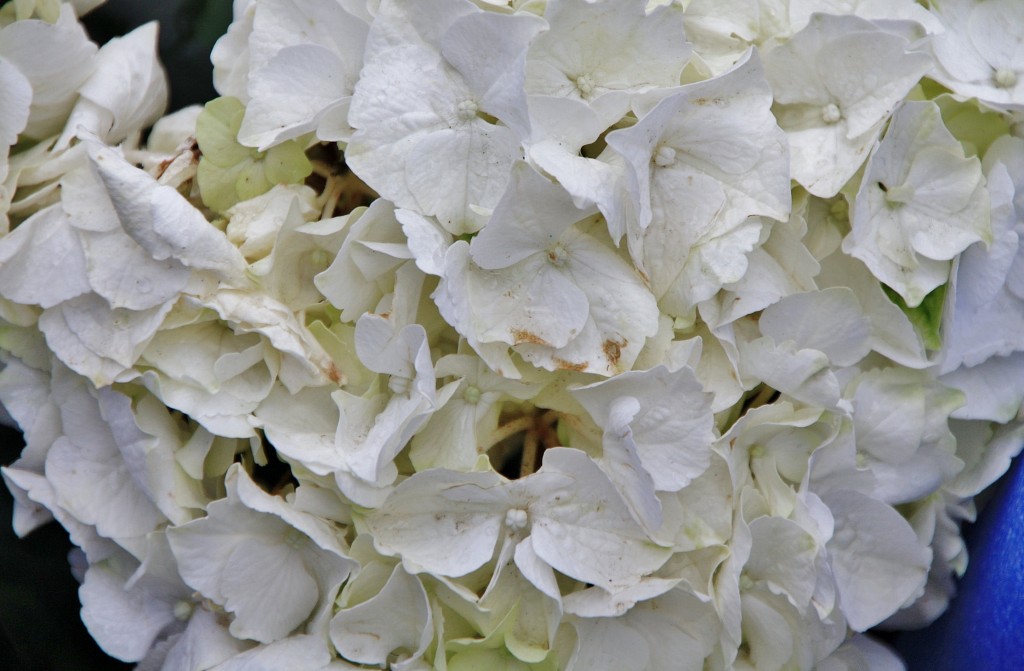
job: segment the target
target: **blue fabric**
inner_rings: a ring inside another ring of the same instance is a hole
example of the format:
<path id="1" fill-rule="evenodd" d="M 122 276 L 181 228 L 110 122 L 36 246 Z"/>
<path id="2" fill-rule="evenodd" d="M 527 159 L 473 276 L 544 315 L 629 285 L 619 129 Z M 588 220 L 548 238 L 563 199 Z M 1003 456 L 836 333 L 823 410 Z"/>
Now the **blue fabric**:
<path id="1" fill-rule="evenodd" d="M 909 671 L 1024 671 L 1024 459 L 1018 458 L 997 486 L 993 497 L 979 515 L 978 523 L 964 530 L 969 552 L 968 570 L 947 612 L 928 629 L 900 634 L 894 642 L 907 663 Z"/>

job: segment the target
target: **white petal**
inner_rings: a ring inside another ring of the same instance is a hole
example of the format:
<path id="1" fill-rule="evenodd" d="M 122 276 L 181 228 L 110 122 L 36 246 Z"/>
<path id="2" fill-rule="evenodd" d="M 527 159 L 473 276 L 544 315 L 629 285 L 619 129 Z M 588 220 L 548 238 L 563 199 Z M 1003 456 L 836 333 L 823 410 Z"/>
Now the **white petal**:
<path id="1" fill-rule="evenodd" d="M 562 95 L 590 101 L 610 92 L 639 91 L 678 84 L 681 72 L 690 56 L 690 48 L 684 37 L 682 11 L 677 5 L 661 6 L 647 13 L 642 6 L 592 3 L 575 0 L 568 0 L 549 5 L 544 14 L 551 27 L 531 48 L 526 90 L 533 94 Z M 619 112 L 606 114 L 608 124 L 618 120 L 626 110 L 624 104 Z M 623 95 L 623 104 L 629 100 Z"/>
<path id="2" fill-rule="evenodd" d="M 512 169 L 508 190 L 496 206 L 492 216 L 483 230 L 472 240 L 470 251 L 473 261 L 482 268 L 492 270 L 505 268 L 551 248 L 572 225 L 592 215 L 593 209 L 579 209 L 563 188 L 540 175 L 525 163 L 517 162 Z"/>
<path id="3" fill-rule="evenodd" d="M 366 664 L 386 664 L 391 655 L 400 655 L 405 659 L 414 659 L 421 656 L 432 638 L 431 613 L 426 593 L 418 578 L 407 573 L 400 565 L 395 567 L 390 577 L 377 594 L 353 607 L 342 609 L 331 620 L 330 637 L 340 655 L 350 661 Z"/>
<path id="4" fill-rule="evenodd" d="M 157 260 L 173 257 L 188 266 L 218 272 L 224 279 L 240 283 L 246 264 L 237 249 L 228 241 L 223 233 L 211 225 L 187 200 L 171 187 L 159 185 L 147 174 L 133 167 L 113 150 L 92 143 L 90 156 L 105 185 L 126 232 Z"/>
<path id="5" fill-rule="evenodd" d="M 48 308 L 89 291 L 86 258 L 82 243 L 68 219 L 59 207 L 53 206 L 38 213 L 0 239 L 0 293 L 6 298 L 22 304 L 37 305 Z"/>
<path id="6" fill-rule="evenodd" d="M 367 516 L 367 525 L 373 535 L 376 547 L 382 552 L 400 554 L 407 568 L 456 577 L 469 573 L 485 563 L 493 554 L 509 503 L 508 495 L 501 486 L 501 478 L 493 473 L 456 473 L 438 469 L 418 473 L 399 485 L 382 506 Z"/>
<path id="7" fill-rule="evenodd" d="M 25 129 L 29 116 L 29 110 L 32 98 L 31 82 L 11 63 L 0 56 L 0 84 L 6 93 L 0 104 L 0 183 L 7 178 L 7 153 L 10 146 L 15 144 L 19 135 Z"/>
<path id="8" fill-rule="evenodd" d="M 849 490 L 827 494 L 822 497 L 833 513 L 836 523 L 835 533 L 827 545 L 840 594 L 842 610 L 854 631 L 863 631 L 888 617 L 923 589 L 931 561 L 931 550 L 921 545 L 909 524 L 892 508 L 863 494 Z"/>
<path id="9" fill-rule="evenodd" d="M 238 137 L 240 142 L 264 151 L 270 147 L 317 129 L 318 123 L 324 112 L 338 105 L 351 96 L 353 82 L 347 80 L 344 66 L 336 54 L 327 48 L 314 45 L 299 45 L 282 49 L 260 70 L 251 75 L 249 89 L 251 99 L 247 106 Z"/>
<path id="10" fill-rule="evenodd" d="M 615 618 L 601 618 L 599 619 L 581 619 L 574 623 L 579 643 L 567 667 L 567 671 L 611 671 L 628 668 L 637 669 L 650 669 L 650 651 L 646 640 L 636 630 Z"/>
<path id="11" fill-rule="evenodd" d="M 220 578 L 220 589 L 225 598 L 225 608 L 236 615 L 229 629 L 235 637 L 253 639 L 267 644 L 285 637 L 307 618 L 318 600 L 318 591 L 316 583 L 293 551 L 283 543 L 269 543 L 257 538 L 246 538 L 236 544 L 226 559 L 226 564 Z"/>
<path id="12" fill-rule="evenodd" d="M 774 92 L 779 123 L 789 136 L 792 153 L 792 176 L 813 194 L 826 198 L 835 195 L 858 168 L 888 115 L 931 66 L 931 60 L 926 54 L 909 51 L 910 43 L 905 39 L 855 16 L 813 15 L 808 25 L 787 43 L 766 55 L 766 70 Z"/>
<path id="13" fill-rule="evenodd" d="M 96 69 L 80 90 L 81 97 L 70 117 L 64 135 L 57 146 L 65 146 L 74 134 L 82 137 L 96 135 L 108 145 L 118 144 L 129 135 L 150 125 L 164 113 L 168 98 L 167 78 L 157 56 L 157 23 L 150 22 L 121 37 L 112 39 L 102 47 L 95 61 Z"/>
<path id="14" fill-rule="evenodd" d="M 482 107 L 505 122 L 520 138 L 530 135 L 524 87 L 526 46 L 540 32 L 546 28 L 545 22 L 527 13 L 508 15 L 486 12 L 465 15 L 454 22 L 441 38 L 442 54 L 464 77 L 469 88 L 476 96 Z M 488 53 L 488 58 L 479 58 L 480 53 Z"/>
<path id="15" fill-rule="evenodd" d="M 577 389 L 573 393 L 599 425 L 611 430 L 610 419 L 614 416 L 616 399 L 634 397 L 638 402 L 636 415 L 627 419 L 640 461 L 653 479 L 655 487 L 662 491 L 679 491 L 707 469 L 711 458 L 711 445 L 714 439 L 710 399 L 690 369 L 685 367 L 673 372 L 660 366 L 647 371 L 629 371 L 604 382 Z"/>
<path id="16" fill-rule="evenodd" d="M 976 366 L 970 368 L 963 366 L 940 377 L 942 383 L 962 391 L 966 394 L 967 404 L 950 415 L 959 419 L 985 419 L 1001 423 L 1009 422 L 1018 416 L 1024 402 L 1024 352 L 1016 352 L 1008 356 L 995 356 Z"/>
<path id="17" fill-rule="evenodd" d="M 59 130 L 77 96 L 78 90 L 93 71 L 96 47 L 89 39 L 70 6 L 63 6 L 57 23 L 53 24 L 38 20 L 18 21 L 0 30 L 0 57 L 11 62 L 32 85 L 32 107 L 25 133 L 28 137 L 43 138 Z"/>
<path id="18" fill-rule="evenodd" d="M 76 443 L 66 437 L 59 438 L 49 452 L 46 469 L 47 480 L 51 480 L 60 504 L 84 523 L 95 525 L 100 533 L 109 538 L 129 538 L 141 536 L 152 531 L 164 520 L 163 516 L 132 479 L 129 471 L 109 431 L 102 442 Z"/>
<path id="19" fill-rule="evenodd" d="M 758 323 L 762 333 L 773 338 L 777 342 L 792 340 L 802 349 L 813 349 L 825 353 L 834 366 L 848 366 L 854 364 L 868 354 L 869 348 L 870 325 L 852 291 L 839 287 L 825 290 L 791 295 L 764 310 Z M 830 316 L 826 320 L 821 317 L 826 314 Z"/>
<path id="20" fill-rule="evenodd" d="M 39 328 L 46 337 L 48 346 L 69 368 L 90 379 L 98 386 L 104 386 L 124 377 L 135 377 L 127 371 L 134 365 L 150 338 L 154 335 L 173 306 L 173 302 L 142 311 L 132 311 L 124 309 L 111 309 L 104 299 L 96 294 L 86 294 L 44 311 L 39 320 Z"/>
<path id="21" fill-rule="evenodd" d="M 598 586 L 610 592 L 635 583 L 644 575 L 656 570 L 668 558 L 670 551 L 653 543 L 633 519 L 615 489 L 593 461 L 582 452 L 568 447 L 546 451 L 542 468 L 536 475 L 514 483 L 537 498 L 530 504 L 529 512 L 532 518 L 531 537 L 535 553 L 555 569 L 569 576 Z"/>
<path id="22" fill-rule="evenodd" d="M 603 451 L 598 463 L 629 507 L 632 515 L 651 534 L 662 526 L 662 506 L 655 494 L 655 483 L 649 471 L 643 466 L 630 424 L 640 409 L 640 403 L 636 398 L 625 396 L 616 399 L 609 404 L 608 411 L 602 418 L 605 428 L 602 443 Z"/>
<path id="23" fill-rule="evenodd" d="M 961 146 L 943 125 L 938 107 L 933 102 L 907 102 L 896 114 L 885 136 L 870 158 L 852 213 L 852 231 L 843 242 L 843 250 L 863 261 L 877 278 L 897 291 L 911 307 L 918 305 L 928 293 L 948 280 L 951 260 L 974 242 L 991 240 L 990 205 L 979 160 L 965 158 Z"/>

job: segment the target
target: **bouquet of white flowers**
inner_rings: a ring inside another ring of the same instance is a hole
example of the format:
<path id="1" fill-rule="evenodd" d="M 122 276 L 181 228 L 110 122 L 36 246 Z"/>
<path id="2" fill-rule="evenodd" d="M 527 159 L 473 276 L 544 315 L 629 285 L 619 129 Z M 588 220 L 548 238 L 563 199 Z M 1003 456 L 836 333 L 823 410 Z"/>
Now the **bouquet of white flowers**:
<path id="1" fill-rule="evenodd" d="M 1009 0 L 508 0 L 234 0 L 234 22 L 212 52 L 218 99 L 162 117 L 168 92 L 150 24 L 97 49 L 76 19 L 98 1 L 14 0 L 0 11 L 0 399 L 27 439 L 22 458 L 1 472 L 16 500 L 15 529 L 21 535 L 56 517 L 80 549 L 82 620 L 107 653 L 147 670 L 666 671 L 903 668 L 899 657 L 864 631 L 924 626 L 944 610 L 968 561 L 958 525 L 974 515 L 973 497 L 1002 474 L 1024 441 L 1024 2 Z"/>

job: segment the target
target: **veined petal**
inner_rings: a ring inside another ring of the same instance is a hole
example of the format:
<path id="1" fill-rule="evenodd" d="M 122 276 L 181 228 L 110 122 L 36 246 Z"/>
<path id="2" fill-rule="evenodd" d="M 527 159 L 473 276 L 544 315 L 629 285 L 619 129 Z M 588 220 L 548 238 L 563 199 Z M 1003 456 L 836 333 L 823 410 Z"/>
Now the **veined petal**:
<path id="1" fill-rule="evenodd" d="M 545 452 L 543 468 L 535 475 L 517 482 L 512 486 L 530 495 L 529 514 L 532 520 L 530 536 L 536 554 L 558 571 L 611 592 L 636 583 L 643 576 L 654 571 L 668 559 L 671 551 L 652 542 L 632 517 L 619 495 L 597 465 L 581 451 L 569 448 L 561 448 Z"/>
<path id="2" fill-rule="evenodd" d="M 827 545 L 841 599 L 841 609 L 854 631 L 863 631 L 891 615 L 924 587 L 932 555 L 930 548 L 922 546 L 908 523 L 891 507 L 863 494 L 848 490 L 827 494 L 822 497 L 831 510 L 836 522 L 835 533 Z"/>
<path id="3" fill-rule="evenodd" d="M 459 473 L 438 469 L 418 473 L 398 485 L 382 506 L 367 515 L 366 522 L 374 538 L 375 547 L 384 554 L 399 554 L 410 571 L 426 571 L 440 575 L 457 577 L 475 570 L 492 557 L 511 501 L 500 477 L 494 473 Z"/>

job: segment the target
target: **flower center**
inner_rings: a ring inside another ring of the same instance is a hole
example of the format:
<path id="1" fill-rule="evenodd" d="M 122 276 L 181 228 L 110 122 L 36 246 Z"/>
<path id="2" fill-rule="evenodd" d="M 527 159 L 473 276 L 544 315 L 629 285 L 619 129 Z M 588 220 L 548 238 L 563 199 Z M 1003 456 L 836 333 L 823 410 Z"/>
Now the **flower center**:
<path id="1" fill-rule="evenodd" d="M 457 109 L 458 117 L 463 121 L 470 121 L 476 117 L 479 110 L 478 104 L 474 100 L 468 99 L 459 103 Z"/>
<path id="2" fill-rule="evenodd" d="M 676 160 L 676 150 L 668 146 L 660 146 L 655 154 L 654 159 L 655 164 L 661 167 L 667 167 L 673 165 Z"/>
<path id="3" fill-rule="evenodd" d="M 556 266 L 562 266 L 567 261 L 568 253 L 564 246 L 559 242 L 550 248 L 547 253 L 550 262 Z"/>
<path id="4" fill-rule="evenodd" d="M 505 524 L 509 527 L 517 530 L 525 528 L 528 522 L 528 515 L 527 510 L 516 508 L 507 511 L 505 520 Z"/>
<path id="5" fill-rule="evenodd" d="M 997 86 L 1001 88 L 1011 88 L 1015 86 L 1017 82 L 1017 75 L 1015 71 L 1011 69 L 1003 67 L 997 69 L 994 75 L 994 79 Z"/>
<path id="6" fill-rule="evenodd" d="M 190 618 L 194 608 L 193 604 L 185 600 L 179 600 L 174 604 L 172 612 L 175 618 L 179 621 L 186 621 Z"/>
<path id="7" fill-rule="evenodd" d="M 821 116 L 823 121 L 828 124 L 836 124 L 842 117 L 840 110 L 834 103 L 829 103 L 821 108 Z"/>
<path id="8" fill-rule="evenodd" d="M 592 78 L 588 74 L 584 74 L 577 77 L 575 81 L 576 86 L 580 93 L 585 97 L 589 97 L 594 92 L 595 84 Z"/>
<path id="9" fill-rule="evenodd" d="M 394 375 L 389 378 L 388 384 L 389 390 L 396 395 L 403 395 L 408 393 L 411 387 L 412 381 L 408 378 Z"/>
<path id="10" fill-rule="evenodd" d="M 463 398 L 467 403 L 475 405 L 481 400 L 481 390 L 477 387 L 472 385 L 468 385 L 463 392 Z"/>
<path id="11" fill-rule="evenodd" d="M 327 251 L 323 249 L 317 248 L 310 254 L 309 263 L 312 268 L 321 271 L 326 270 L 332 262 L 334 260 Z"/>
<path id="12" fill-rule="evenodd" d="M 915 190 L 912 186 L 905 184 L 888 188 L 885 193 L 885 197 L 887 204 L 893 207 L 901 206 L 906 203 L 911 202 L 914 198 Z"/>

